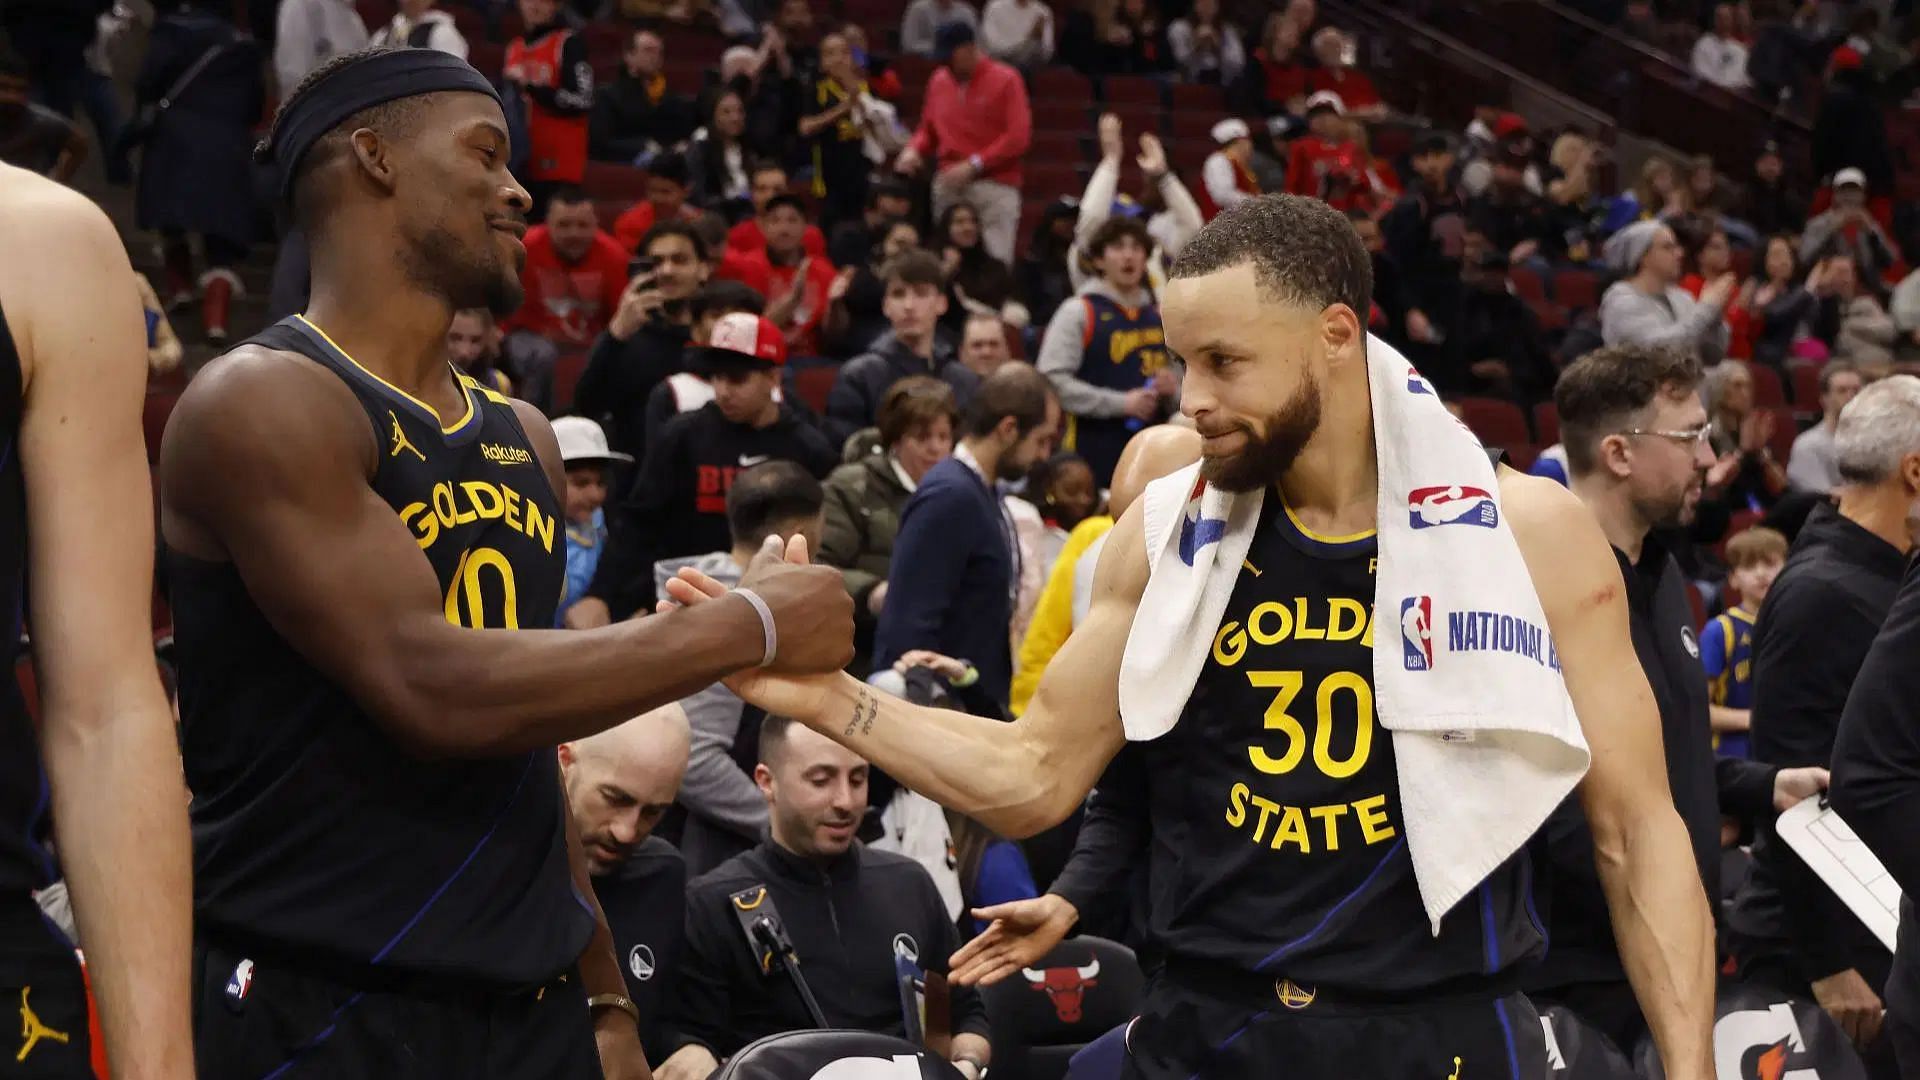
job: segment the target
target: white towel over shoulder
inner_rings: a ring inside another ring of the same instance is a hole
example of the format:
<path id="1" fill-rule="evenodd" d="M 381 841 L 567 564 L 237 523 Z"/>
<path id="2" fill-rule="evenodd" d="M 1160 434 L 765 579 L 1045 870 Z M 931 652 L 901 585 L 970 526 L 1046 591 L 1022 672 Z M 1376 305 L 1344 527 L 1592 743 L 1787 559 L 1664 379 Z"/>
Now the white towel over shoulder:
<path id="1" fill-rule="evenodd" d="M 1525 843 L 1584 775 L 1589 757 L 1533 584 L 1502 510 L 1494 469 L 1475 436 L 1449 414 L 1430 387 L 1395 349 L 1370 336 L 1368 362 L 1379 478 L 1373 674 L 1378 720 L 1393 736 L 1405 833 L 1421 895 L 1435 933 L 1444 914 Z M 1186 707 L 1251 545 L 1265 492 L 1230 494 L 1203 484 L 1197 464 L 1151 484 L 1142 499 L 1149 579 L 1126 646 L 1119 685 L 1122 717 L 1129 740 L 1153 740 L 1175 727 Z"/>

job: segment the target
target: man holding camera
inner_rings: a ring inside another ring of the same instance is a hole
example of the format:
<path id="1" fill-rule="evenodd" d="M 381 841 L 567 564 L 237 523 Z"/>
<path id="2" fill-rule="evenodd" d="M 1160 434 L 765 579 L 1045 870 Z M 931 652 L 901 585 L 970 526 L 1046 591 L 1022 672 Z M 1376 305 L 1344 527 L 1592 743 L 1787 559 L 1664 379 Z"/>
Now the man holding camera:
<path id="1" fill-rule="evenodd" d="M 691 298 L 708 277 L 712 265 L 699 232 L 685 222 L 667 221 L 650 228 L 627 267 L 629 278 L 604 332 L 594 340 L 587 366 L 576 389 L 573 404 L 577 413 L 605 421 L 611 449 L 642 459 L 646 441 L 646 404 L 653 388 L 682 369 L 692 321 Z"/>

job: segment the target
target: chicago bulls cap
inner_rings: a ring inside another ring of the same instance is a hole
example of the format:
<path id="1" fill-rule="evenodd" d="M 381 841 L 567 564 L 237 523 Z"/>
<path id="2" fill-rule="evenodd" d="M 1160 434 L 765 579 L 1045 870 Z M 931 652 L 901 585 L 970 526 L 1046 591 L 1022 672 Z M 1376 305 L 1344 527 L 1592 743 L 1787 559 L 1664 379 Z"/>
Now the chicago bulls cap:
<path id="1" fill-rule="evenodd" d="M 732 312 L 721 317 L 712 329 L 707 346 L 700 350 L 700 365 L 706 371 L 745 371 L 781 367 L 787 359 L 786 343 L 779 329 L 765 317 L 745 312 Z"/>

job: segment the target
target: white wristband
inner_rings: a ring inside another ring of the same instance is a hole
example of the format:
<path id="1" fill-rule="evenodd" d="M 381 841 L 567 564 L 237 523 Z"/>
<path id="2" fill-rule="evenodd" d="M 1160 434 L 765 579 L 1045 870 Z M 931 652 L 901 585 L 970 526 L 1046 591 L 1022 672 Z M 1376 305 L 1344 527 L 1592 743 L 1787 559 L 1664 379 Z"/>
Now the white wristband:
<path id="1" fill-rule="evenodd" d="M 734 588 L 730 593 L 749 602 L 758 615 L 762 626 L 764 643 L 764 656 L 758 667 L 769 666 L 774 660 L 777 652 L 777 632 L 772 612 L 763 599 L 753 590 L 746 588 Z"/>

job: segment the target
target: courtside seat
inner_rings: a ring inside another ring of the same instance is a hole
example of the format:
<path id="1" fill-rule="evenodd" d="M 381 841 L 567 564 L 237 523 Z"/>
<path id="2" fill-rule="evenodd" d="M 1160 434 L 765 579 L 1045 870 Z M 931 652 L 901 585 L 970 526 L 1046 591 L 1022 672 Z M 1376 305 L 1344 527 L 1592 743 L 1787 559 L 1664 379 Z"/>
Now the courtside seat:
<path id="1" fill-rule="evenodd" d="M 1081 1047 L 1134 1016 L 1146 982 L 1133 952 L 1124 945 L 1102 938 L 1085 936 L 1063 941 L 1037 963 L 983 990 L 992 1030 L 993 1074 L 1021 1080 L 1056 1080 L 1065 1074 L 1068 1061 Z"/>

